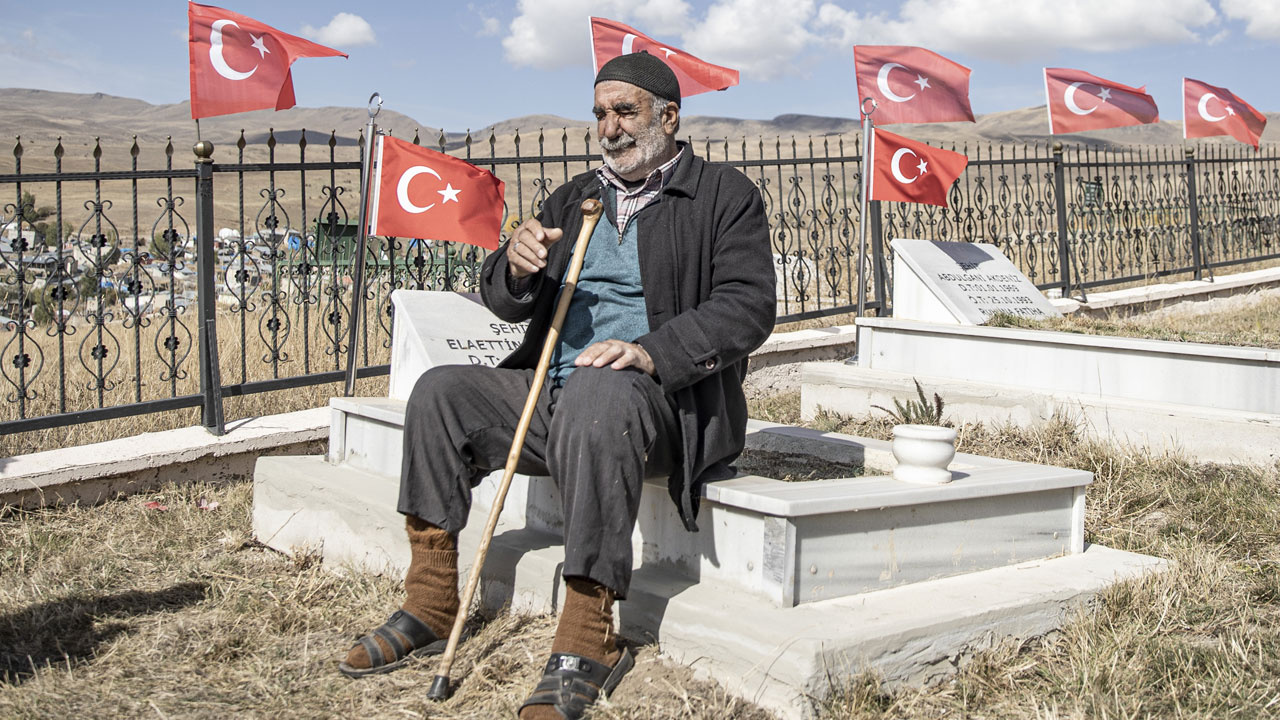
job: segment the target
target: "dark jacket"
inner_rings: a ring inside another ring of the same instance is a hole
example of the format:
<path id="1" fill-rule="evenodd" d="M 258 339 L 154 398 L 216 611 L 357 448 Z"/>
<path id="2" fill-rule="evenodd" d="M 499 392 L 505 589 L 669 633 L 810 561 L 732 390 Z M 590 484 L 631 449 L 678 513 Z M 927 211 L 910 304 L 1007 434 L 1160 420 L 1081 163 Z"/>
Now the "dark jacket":
<path id="1" fill-rule="evenodd" d="M 761 345 L 772 330 L 776 315 L 775 284 L 767 221 L 759 192 L 744 174 L 726 165 L 706 163 L 688 147 L 659 198 L 636 215 L 639 262 L 650 332 L 637 339 L 653 359 L 659 383 L 676 404 L 683 436 L 682 461 L 668 482 L 687 529 L 694 530 L 702 483 L 730 476 L 729 465 L 743 449 L 747 411 L 742 387 L 749 353 Z M 523 344 L 501 363 L 502 367 L 535 368 L 553 314 L 556 296 L 582 224 L 581 202 L 588 198 L 601 198 L 602 186 L 595 172 L 587 172 L 560 187 L 546 200 L 538 217 L 543 226 L 564 229 L 564 237 L 550 248 L 547 267 L 537 275 L 527 297 L 520 299 L 508 290 L 505 245 L 485 259 L 480 287 L 485 305 L 507 322 L 530 321 Z"/>

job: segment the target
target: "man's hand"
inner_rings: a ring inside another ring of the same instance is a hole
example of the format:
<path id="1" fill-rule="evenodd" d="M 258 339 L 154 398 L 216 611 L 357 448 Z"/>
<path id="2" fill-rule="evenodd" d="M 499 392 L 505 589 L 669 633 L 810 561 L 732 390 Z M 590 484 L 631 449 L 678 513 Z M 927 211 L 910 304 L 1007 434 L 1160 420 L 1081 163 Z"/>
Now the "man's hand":
<path id="1" fill-rule="evenodd" d="M 597 367 L 608 366 L 615 370 L 633 367 L 651 376 L 655 375 L 656 369 L 648 352 L 639 344 L 610 339 L 592 344 L 582 351 L 575 359 L 575 366 L 580 367 L 592 366 Z"/>
<path id="2" fill-rule="evenodd" d="M 536 218 L 530 218 L 522 223 L 515 231 L 507 248 L 507 256 L 509 271 L 514 278 L 523 278 L 541 271 L 545 267 L 548 248 L 563 237 L 563 230 L 558 228 L 544 228 Z"/>

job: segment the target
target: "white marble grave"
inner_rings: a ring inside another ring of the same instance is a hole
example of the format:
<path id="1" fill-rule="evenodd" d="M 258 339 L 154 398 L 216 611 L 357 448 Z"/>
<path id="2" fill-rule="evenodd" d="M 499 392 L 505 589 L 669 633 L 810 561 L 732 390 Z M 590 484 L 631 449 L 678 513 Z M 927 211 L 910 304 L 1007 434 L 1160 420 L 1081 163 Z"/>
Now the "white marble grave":
<path id="1" fill-rule="evenodd" d="M 874 668 L 891 681 L 933 681 L 954 669 L 956 658 L 1005 636 L 1022 638 L 1054 629 L 1070 605 L 1090 597 L 1120 577 L 1135 577 L 1163 565 L 1158 559 L 1086 546 L 1083 533 L 1084 497 L 1090 473 L 959 454 L 950 467 L 955 479 L 945 486 L 915 486 L 892 480 L 893 458 L 887 443 L 751 421 L 746 444 L 751 449 L 881 469 L 884 473 L 797 483 L 747 474 L 705 486 L 697 534 L 685 531 L 661 479 L 646 480 L 633 540 L 635 574 L 628 599 L 619 606 L 619 624 L 629 637 L 660 641 L 664 653 L 680 662 L 693 662 L 735 694 L 761 704 L 787 718 L 809 717 L 832 677 Z M 255 471 L 253 530 L 262 543 L 281 550 L 317 549 L 328 564 L 402 573 L 409 556 L 402 518 L 396 512 L 404 399 L 392 398 L 334 398 L 329 454 L 322 457 L 262 457 Z M 560 593 L 560 518 L 558 493 L 551 479 L 515 477 L 482 575 L 481 600 L 485 607 L 553 611 Z M 508 334 L 469 299 L 400 291 L 394 296 L 397 323 L 392 385 L 405 395 L 422 371 L 436 362 L 473 362 L 470 341 L 504 339 Z M 494 494 L 498 472 L 478 486 L 460 549 L 464 578 Z"/>
<path id="2" fill-rule="evenodd" d="M 494 366 L 519 346 L 527 327 L 527 323 L 506 323 L 496 317 L 482 305 L 478 294 L 440 291 L 420 291 L 398 290 L 391 295 L 395 316 L 393 332 L 390 386 L 389 397 L 407 400 L 419 376 L 429 368 L 437 365 L 464 364 Z"/>
<path id="3" fill-rule="evenodd" d="M 896 319 L 940 323 L 955 323 L 982 326 L 991 315 L 999 312 L 1029 317 L 1057 317 L 1062 315 L 1053 305 L 993 244 L 979 243 L 894 239 L 891 244 L 894 254 L 893 314 Z"/>

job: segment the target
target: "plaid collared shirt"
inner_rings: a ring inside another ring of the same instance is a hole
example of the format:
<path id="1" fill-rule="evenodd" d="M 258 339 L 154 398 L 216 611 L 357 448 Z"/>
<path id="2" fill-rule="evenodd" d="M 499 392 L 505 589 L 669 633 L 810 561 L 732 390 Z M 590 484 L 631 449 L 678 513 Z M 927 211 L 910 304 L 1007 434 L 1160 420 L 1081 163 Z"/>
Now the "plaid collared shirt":
<path id="1" fill-rule="evenodd" d="M 597 174 L 603 185 L 616 189 L 616 217 L 620 243 L 628 222 L 634 215 L 653 201 L 669 181 L 680 158 L 685 150 L 682 145 L 675 156 L 649 174 L 644 183 L 633 189 L 629 189 L 624 181 L 608 165 L 603 165 L 596 170 Z"/>

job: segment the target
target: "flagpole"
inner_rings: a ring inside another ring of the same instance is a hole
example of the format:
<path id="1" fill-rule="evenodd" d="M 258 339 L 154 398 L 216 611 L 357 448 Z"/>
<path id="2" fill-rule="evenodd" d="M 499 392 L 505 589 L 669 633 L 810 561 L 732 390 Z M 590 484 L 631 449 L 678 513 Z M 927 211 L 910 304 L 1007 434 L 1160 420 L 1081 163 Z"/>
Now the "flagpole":
<path id="1" fill-rule="evenodd" d="M 375 92 L 369 97 L 368 108 L 368 121 L 365 132 L 365 146 L 362 159 L 360 185 L 361 189 L 356 249 L 352 273 L 352 296 L 347 364 L 345 376 L 344 396 L 349 397 L 353 395 L 355 390 L 358 333 L 363 303 L 363 294 L 365 254 L 367 241 L 367 214 L 370 185 L 372 181 L 371 160 L 376 128 L 375 120 L 382 106 L 382 98 Z"/>
<path id="2" fill-rule="evenodd" d="M 878 105 L 872 97 L 865 97 L 861 103 L 863 148 L 864 152 L 862 168 L 860 243 L 857 278 L 857 317 L 863 317 L 865 310 L 865 269 L 870 221 L 868 216 L 870 181 L 872 166 L 873 125 L 871 119 L 871 115 Z M 870 102 L 870 110 L 866 109 Z"/>

